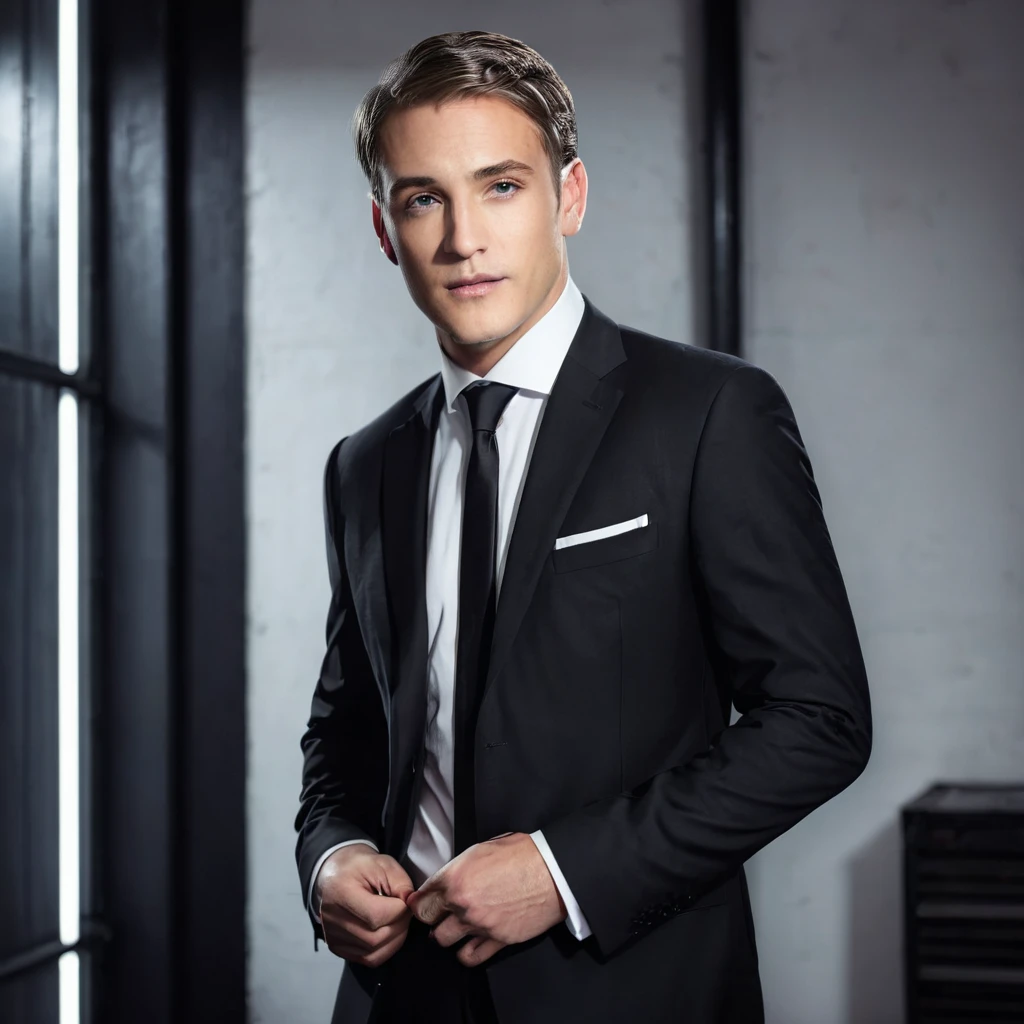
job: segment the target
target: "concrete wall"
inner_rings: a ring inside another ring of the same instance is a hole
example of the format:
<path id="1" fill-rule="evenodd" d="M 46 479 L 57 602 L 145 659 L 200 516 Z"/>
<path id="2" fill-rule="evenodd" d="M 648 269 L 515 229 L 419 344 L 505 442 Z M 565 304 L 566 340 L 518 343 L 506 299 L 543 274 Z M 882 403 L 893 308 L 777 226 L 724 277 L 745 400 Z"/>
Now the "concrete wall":
<path id="1" fill-rule="evenodd" d="M 788 391 L 804 432 L 861 633 L 873 689 L 877 738 L 870 768 L 854 786 L 754 859 L 750 868 L 769 1024 L 886 1024 L 900 1019 L 898 807 L 934 778 L 1011 778 L 1024 762 L 1021 420 L 1018 405 L 1024 378 L 1024 215 L 1017 182 L 1024 180 L 1024 74 L 1018 54 L 1024 31 L 1024 6 L 1016 1 L 757 0 L 750 4 L 747 57 L 747 357 L 773 371 Z M 341 964 L 324 951 L 315 957 L 295 874 L 292 831 L 301 763 L 298 745 L 321 652 L 328 595 L 320 514 L 320 476 L 329 447 L 438 367 L 434 336 L 371 235 L 366 187 L 351 152 L 347 120 L 385 62 L 425 35 L 457 28 L 491 28 L 524 38 L 550 58 L 573 90 L 592 191 L 582 234 L 569 243 L 575 281 L 614 319 L 665 336 L 693 342 L 693 213 L 686 125 L 693 112 L 691 2 L 573 2 L 500 5 L 384 3 L 359 9 L 321 0 L 253 0 L 249 120 L 250 852 L 250 988 L 253 1021 L 326 1022 Z"/>
<path id="2" fill-rule="evenodd" d="M 1021 778 L 1024 773 L 1024 669 L 1022 391 L 1024 387 L 1024 97 L 1024 6 L 1015 0 L 956 3 L 933 0 L 757 0 L 750 5 L 747 65 L 747 355 L 777 375 L 790 394 L 807 441 L 862 638 L 874 703 L 875 748 L 868 770 L 853 787 L 756 857 L 751 869 L 769 1020 L 777 1024 L 888 1024 L 902 1020 L 900 843 L 898 807 L 935 779 Z"/>
<path id="3" fill-rule="evenodd" d="M 423 37 L 443 31 L 483 28 L 521 37 L 542 52 L 567 80 L 577 106 L 581 151 L 590 179 L 590 196 L 582 233 L 568 244 L 574 281 L 611 317 L 667 337 L 690 338 L 689 182 L 684 162 L 683 12 L 669 0 L 631 5 L 560 1 L 556 21 L 551 3 L 534 0 L 484 9 L 467 1 L 346 5 L 320 0 L 254 0 L 251 10 L 248 173 L 249 187 L 249 668 L 250 984 L 253 1021 L 319 1024 L 327 1021 L 342 963 L 324 950 L 314 956 L 311 930 L 302 909 L 293 851 L 301 762 L 299 743 L 321 657 L 328 598 L 320 493 L 323 466 L 331 446 L 440 367 L 434 331 L 407 295 L 401 273 L 380 254 L 371 228 L 368 189 L 353 155 L 347 124 L 357 104 L 389 60 Z"/>

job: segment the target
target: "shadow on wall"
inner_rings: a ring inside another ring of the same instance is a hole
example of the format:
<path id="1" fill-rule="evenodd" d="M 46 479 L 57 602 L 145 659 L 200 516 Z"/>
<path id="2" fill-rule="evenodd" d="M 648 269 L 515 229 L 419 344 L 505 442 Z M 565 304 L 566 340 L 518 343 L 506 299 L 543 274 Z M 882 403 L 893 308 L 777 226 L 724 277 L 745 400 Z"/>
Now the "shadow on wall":
<path id="1" fill-rule="evenodd" d="M 902 842 L 899 816 L 880 831 L 848 861 L 849 913 L 848 977 L 846 986 L 848 1002 L 847 1024 L 902 1024 L 904 1018 L 902 920 L 903 915 Z"/>

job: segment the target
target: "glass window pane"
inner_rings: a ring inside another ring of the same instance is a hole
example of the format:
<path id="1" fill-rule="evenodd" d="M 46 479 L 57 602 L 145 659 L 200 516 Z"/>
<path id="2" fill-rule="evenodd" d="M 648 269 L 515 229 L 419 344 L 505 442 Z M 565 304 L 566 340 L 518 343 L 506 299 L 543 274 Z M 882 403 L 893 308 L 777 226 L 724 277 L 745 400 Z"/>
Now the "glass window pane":
<path id="1" fill-rule="evenodd" d="M 57 361 L 57 103 L 56 24 L 57 0 L 34 0 L 30 3 L 0 3 L 0 347 L 51 362 Z"/>
<path id="2" fill-rule="evenodd" d="M 55 961 L 28 973 L 17 975 L 0 984 L 0 1004 L 3 1014 L 0 1019 L 21 1024 L 58 1024 L 58 990 L 59 980 L 57 962 Z"/>
<path id="3" fill-rule="evenodd" d="M 0 880 L 0 963 L 58 937 L 58 681 L 57 492 L 58 472 L 57 391 L 41 384 L 0 377 Z M 30 1024 L 56 1021 L 58 990 L 55 962 L 0 985 L 0 1018 Z"/>

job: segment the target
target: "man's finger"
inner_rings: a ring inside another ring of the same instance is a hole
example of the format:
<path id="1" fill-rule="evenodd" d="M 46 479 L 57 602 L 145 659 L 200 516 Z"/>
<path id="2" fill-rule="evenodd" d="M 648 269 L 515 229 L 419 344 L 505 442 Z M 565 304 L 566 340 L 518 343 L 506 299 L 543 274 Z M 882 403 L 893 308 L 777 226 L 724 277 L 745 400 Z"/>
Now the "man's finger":
<path id="1" fill-rule="evenodd" d="M 453 945 L 472 932 L 472 927 L 460 921 L 456 915 L 449 913 L 432 928 L 431 935 L 438 944 L 445 947 Z"/>
<path id="2" fill-rule="evenodd" d="M 351 916 L 371 931 L 400 919 L 408 910 L 405 900 L 399 897 L 383 896 L 358 890 L 355 894 L 344 893 L 341 901 L 335 904 L 336 909 L 348 912 Z"/>
<path id="3" fill-rule="evenodd" d="M 328 945 L 332 953 L 348 961 L 354 961 L 366 966 L 374 967 L 379 966 L 391 958 L 405 943 L 407 936 L 407 931 L 403 930 L 394 935 L 390 940 L 379 945 L 375 948 L 369 949 L 341 941 Z"/>
<path id="4" fill-rule="evenodd" d="M 411 916 L 408 907 L 402 906 L 390 917 L 374 927 L 366 923 L 365 919 L 353 913 L 341 905 L 329 905 L 321 910 L 321 919 L 330 922 L 333 927 L 343 930 L 354 937 L 359 941 L 374 944 L 379 941 L 381 931 L 398 922 L 404 917 Z"/>
<path id="5" fill-rule="evenodd" d="M 497 940 L 486 937 L 475 937 L 468 940 L 464 946 L 456 954 L 459 961 L 466 966 L 476 966 L 486 961 L 507 945 Z"/>

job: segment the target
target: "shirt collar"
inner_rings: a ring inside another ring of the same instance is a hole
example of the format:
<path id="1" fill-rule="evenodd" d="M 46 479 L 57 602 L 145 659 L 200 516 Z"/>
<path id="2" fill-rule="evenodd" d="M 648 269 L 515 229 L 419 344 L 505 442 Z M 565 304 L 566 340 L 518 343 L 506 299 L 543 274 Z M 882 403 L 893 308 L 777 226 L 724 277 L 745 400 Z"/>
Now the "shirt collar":
<path id="1" fill-rule="evenodd" d="M 536 324 L 520 337 L 483 378 L 457 365 L 441 350 L 441 372 L 448 412 L 453 411 L 457 397 L 469 384 L 482 379 L 545 395 L 550 393 L 562 363 L 581 322 L 585 309 L 583 297 L 570 275 L 561 294 L 552 307 Z"/>

